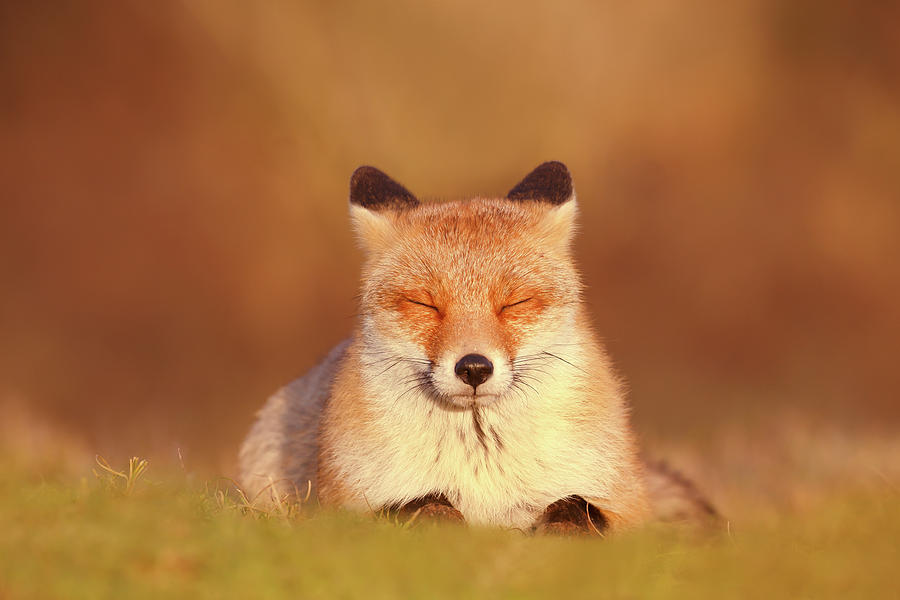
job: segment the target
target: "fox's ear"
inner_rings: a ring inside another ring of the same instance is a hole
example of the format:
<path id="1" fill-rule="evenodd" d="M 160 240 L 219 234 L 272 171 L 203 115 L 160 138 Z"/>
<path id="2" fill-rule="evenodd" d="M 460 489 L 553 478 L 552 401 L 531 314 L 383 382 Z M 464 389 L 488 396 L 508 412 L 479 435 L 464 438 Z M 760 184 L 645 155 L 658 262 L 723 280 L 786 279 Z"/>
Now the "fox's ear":
<path id="1" fill-rule="evenodd" d="M 547 245 L 555 248 L 566 254 L 570 249 L 572 240 L 577 228 L 577 203 L 573 194 L 570 199 L 562 204 L 550 207 L 544 215 L 539 227 L 540 234 Z"/>
<path id="2" fill-rule="evenodd" d="M 507 198 L 514 201 L 546 203 L 550 205 L 540 225 L 541 234 L 547 244 L 566 252 L 568 251 L 575 231 L 577 204 L 571 177 L 567 167 L 561 162 L 552 161 L 541 164 L 530 173 L 507 194 Z"/>
<path id="3" fill-rule="evenodd" d="M 560 205 L 574 199 L 574 191 L 571 176 L 567 168 L 563 163 L 555 161 L 549 161 L 538 166 L 513 188 L 507 195 L 507 199 L 515 201 L 536 201 L 545 202 L 555 205 Z"/>
<path id="4" fill-rule="evenodd" d="M 370 252 L 386 247 L 393 239 L 395 231 L 393 216 L 397 211 L 417 206 L 419 202 L 408 190 L 381 171 L 371 166 L 361 166 L 353 172 L 350 183 L 350 207 L 351 217 L 360 242 L 365 249 Z"/>
<path id="5" fill-rule="evenodd" d="M 378 211 L 386 209 L 399 209 L 412 207 L 418 204 L 418 200 L 405 188 L 400 184 L 381 171 L 371 166 L 361 166 L 355 170 L 351 177 L 350 186 L 350 203 L 371 210 Z"/>

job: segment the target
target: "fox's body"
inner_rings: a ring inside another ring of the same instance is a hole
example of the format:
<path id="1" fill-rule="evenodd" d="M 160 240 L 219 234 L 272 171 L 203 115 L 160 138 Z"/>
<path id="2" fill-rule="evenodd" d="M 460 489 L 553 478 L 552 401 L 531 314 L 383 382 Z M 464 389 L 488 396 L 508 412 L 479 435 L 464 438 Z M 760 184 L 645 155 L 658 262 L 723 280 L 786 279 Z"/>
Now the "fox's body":
<path id="1" fill-rule="evenodd" d="M 640 523 L 650 516 L 643 466 L 638 457 L 623 391 L 592 329 L 581 298 L 581 284 L 569 250 L 576 206 L 567 169 L 558 163 L 544 163 L 504 198 L 421 204 L 404 189 L 375 169 L 358 169 L 351 184 L 351 211 L 367 257 L 363 277 L 359 323 L 354 334 L 304 377 L 284 388 L 267 402 L 241 450 L 242 481 L 250 493 L 312 488 L 322 505 L 374 510 L 401 506 L 424 497 L 442 496 L 471 523 L 530 528 L 553 502 L 579 496 L 603 513 L 604 525 L 614 529 Z"/>

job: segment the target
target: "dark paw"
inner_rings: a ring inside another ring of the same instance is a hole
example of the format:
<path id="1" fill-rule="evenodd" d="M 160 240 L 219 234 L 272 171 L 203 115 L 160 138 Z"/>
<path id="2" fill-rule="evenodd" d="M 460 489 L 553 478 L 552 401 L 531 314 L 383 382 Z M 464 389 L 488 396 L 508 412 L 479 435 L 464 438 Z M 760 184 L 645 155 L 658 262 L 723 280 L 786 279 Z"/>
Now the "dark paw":
<path id="1" fill-rule="evenodd" d="M 573 496 L 556 501 L 548 506 L 536 522 L 533 529 L 536 534 L 561 535 L 603 535 L 608 527 L 608 521 L 601 511 L 579 496 Z"/>
<path id="2" fill-rule="evenodd" d="M 414 513 L 407 522 L 412 525 L 419 523 L 425 523 L 429 522 L 436 523 L 452 523 L 465 524 L 465 519 L 461 512 L 451 506 L 435 503 L 430 503 L 423 506 Z"/>
<path id="3" fill-rule="evenodd" d="M 465 519 L 461 512 L 454 508 L 443 495 L 429 495 L 406 504 L 400 508 L 398 514 L 400 521 L 410 526 L 415 526 L 427 523 L 450 523 L 465 524 Z"/>

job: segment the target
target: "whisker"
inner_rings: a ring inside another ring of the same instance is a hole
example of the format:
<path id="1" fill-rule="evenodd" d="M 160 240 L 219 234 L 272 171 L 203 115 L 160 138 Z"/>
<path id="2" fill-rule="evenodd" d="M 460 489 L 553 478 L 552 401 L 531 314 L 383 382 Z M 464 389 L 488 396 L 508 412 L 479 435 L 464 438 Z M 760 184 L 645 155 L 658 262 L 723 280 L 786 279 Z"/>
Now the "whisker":
<path id="1" fill-rule="evenodd" d="M 519 377 L 517 378 L 514 374 L 513 380 L 517 383 L 525 386 L 531 389 L 535 394 L 539 393 L 537 389 L 533 386 Z"/>
<path id="2" fill-rule="evenodd" d="M 515 365 L 517 365 L 546 364 L 549 360 L 549 358 L 545 356 L 538 357 L 530 357 L 521 359 L 517 359 L 511 362 Z"/>
<path id="3" fill-rule="evenodd" d="M 555 354 L 546 351 L 542 353 L 550 356 L 559 360 L 586 374 L 587 374 L 587 371 L 567 360 Z"/>
<path id="4" fill-rule="evenodd" d="M 528 366 L 526 367 L 516 369 L 517 372 L 525 373 L 536 372 L 541 373 L 545 375 L 552 376 L 553 374 L 548 371 L 541 368 Z"/>
<path id="5" fill-rule="evenodd" d="M 396 360 L 396 361 L 384 368 L 382 371 L 375 375 L 375 377 L 378 377 L 382 375 L 388 371 L 392 369 L 402 362 L 402 360 Z"/>
<path id="6" fill-rule="evenodd" d="M 361 363 L 363 367 L 370 367 L 379 365 L 392 360 L 396 360 L 400 358 L 396 356 L 391 356 L 384 358 L 380 359 Z"/>
<path id="7" fill-rule="evenodd" d="M 519 376 L 523 381 L 526 379 L 530 380 L 536 383 L 537 384 L 543 384 L 544 382 L 543 380 L 537 377 L 531 375 L 525 374 L 520 374 Z"/>

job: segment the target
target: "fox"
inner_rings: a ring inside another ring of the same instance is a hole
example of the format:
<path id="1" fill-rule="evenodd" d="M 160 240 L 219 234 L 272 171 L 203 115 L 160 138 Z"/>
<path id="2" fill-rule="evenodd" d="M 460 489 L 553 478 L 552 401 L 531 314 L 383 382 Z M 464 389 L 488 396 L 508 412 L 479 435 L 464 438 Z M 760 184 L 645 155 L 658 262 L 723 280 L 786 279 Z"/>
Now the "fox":
<path id="1" fill-rule="evenodd" d="M 572 246 L 579 211 L 571 175 L 565 164 L 553 161 L 540 164 L 504 196 L 422 202 L 398 182 L 374 167 L 362 166 L 351 175 L 349 199 L 350 218 L 364 256 L 355 332 L 307 373 L 268 398 L 239 451 L 240 481 L 248 497 L 273 499 L 293 493 L 315 498 L 320 506 L 418 516 L 537 532 L 615 532 L 634 528 L 654 519 L 706 517 L 716 512 L 691 483 L 663 464 L 643 460 L 630 420 L 625 387 L 590 322 Z"/>

